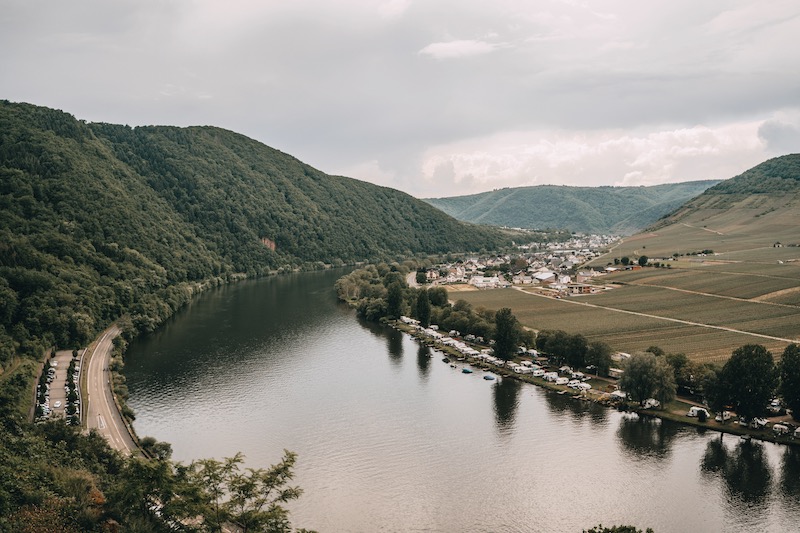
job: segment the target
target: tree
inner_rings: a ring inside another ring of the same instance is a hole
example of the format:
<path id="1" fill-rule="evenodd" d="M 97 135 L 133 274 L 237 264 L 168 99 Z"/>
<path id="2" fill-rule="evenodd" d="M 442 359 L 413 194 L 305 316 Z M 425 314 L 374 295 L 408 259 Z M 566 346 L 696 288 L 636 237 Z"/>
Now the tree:
<path id="1" fill-rule="evenodd" d="M 428 291 L 423 288 L 417 293 L 416 310 L 415 314 L 421 325 L 425 327 L 430 326 L 431 306 L 428 295 Z"/>
<path id="2" fill-rule="evenodd" d="M 647 265 L 649 259 L 647 256 L 643 255 L 638 258 L 638 262 L 639 266 L 644 267 Z"/>
<path id="3" fill-rule="evenodd" d="M 649 398 L 655 398 L 663 404 L 674 398 L 675 392 L 674 372 L 665 361 L 648 352 L 633 354 L 624 367 L 625 371 L 620 381 L 620 388 L 626 392 L 632 400 L 642 403 Z"/>
<path id="4" fill-rule="evenodd" d="M 565 348 L 565 357 L 568 364 L 574 368 L 585 366 L 588 347 L 586 338 L 578 334 L 576 335 L 571 335 L 567 338 L 567 342 Z"/>
<path id="5" fill-rule="evenodd" d="M 436 287 L 428 290 L 428 295 L 431 305 L 439 307 L 444 307 L 448 305 L 448 293 L 446 288 L 442 287 Z"/>
<path id="6" fill-rule="evenodd" d="M 763 413 L 778 384 L 778 372 L 775 366 L 772 354 L 762 345 L 746 345 L 735 349 L 730 359 L 723 366 L 720 378 L 723 394 L 732 403 L 737 414 L 744 416 L 748 419 Z"/>
<path id="7" fill-rule="evenodd" d="M 630 264 L 630 258 L 626 256 L 625 256 L 621 258 L 621 263 L 626 266 Z"/>
<path id="8" fill-rule="evenodd" d="M 685 354 L 681 353 L 671 353 L 666 355 L 666 362 L 672 367 L 674 372 L 676 385 L 681 388 L 691 390 L 693 383 L 693 365 Z"/>
<path id="9" fill-rule="evenodd" d="M 518 346 L 518 322 L 515 316 L 512 314 L 511 309 L 506 307 L 499 310 L 495 316 L 495 334 L 494 338 L 495 342 L 494 349 L 495 355 L 500 358 L 507 361 L 513 358 Z"/>
<path id="10" fill-rule="evenodd" d="M 402 315 L 403 297 L 403 287 L 400 283 L 396 282 L 388 286 L 388 290 L 386 303 L 387 307 L 387 317 L 397 319 Z"/>
<path id="11" fill-rule="evenodd" d="M 607 344 L 601 341 L 595 341 L 589 344 L 586 357 L 586 364 L 596 366 L 596 373 L 602 376 L 607 376 L 612 362 L 611 356 L 612 352 L 612 348 Z"/>
<path id="12" fill-rule="evenodd" d="M 792 410 L 792 415 L 796 420 L 800 420 L 800 347 L 796 344 L 790 344 L 784 351 L 779 365 L 780 373 L 780 393 L 788 408 Z"/>
<path id="13" fill-rule="evenodd" d="M 416 278 L 416 283 L 421 284 L 426 284 L 427 282 L 427 276 L 425 271 L 421 270 L 416 272 L 415 280 Z"/>
<path id="14" fill-rule="evenodd" d="M 190 480 L 203 489 L 204 503 L 202 515 L 205 527 L 212 531 L 221 531 L 222 524 L 229 522 L 237 524 L 245 533 L 253 531 L 278 532 L 287 532 L 292 530 L 288 520 L 288 512 L 281 504 L 297 499 L 302 493 L 300 488 L 287 486 L 293 477 L 293 469 L 297 454 L 285 450 L 282 461 L 266 469 L 247 469 L 243 473 L 240 467 L 244 459 L 241 453 L 221 461 L 210 459 L 201 460 L 191 464 L 188 471 Z"/>

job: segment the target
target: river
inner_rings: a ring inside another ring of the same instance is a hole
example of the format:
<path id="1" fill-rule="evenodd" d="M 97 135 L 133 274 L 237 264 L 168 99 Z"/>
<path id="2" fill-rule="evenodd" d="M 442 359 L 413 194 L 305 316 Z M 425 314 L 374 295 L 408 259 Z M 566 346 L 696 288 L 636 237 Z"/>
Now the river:
<path id="1" fill-rule="evenodd" d="M 137 434 L 171 442 L 176 460 L 230 457 L 241 450 L 249 467 L 264 467 L 280 460 L 284 448 L 298 453 L 295 482 L 305 490 L 299 501 L 290 504 L 292 524 L 325 532 L 417 531 L 578 532 L 596 525 L 631 524 L 661 532 L 800 531 L 800 450 L 767 443 L 753 442 L 652 419 L 647 419 L 584 403 L 508 379 L 492 381 L 482 380 L 482 370 L 468 375 L 442 362 L 442 357 L 395 330 L 357 320 L 354 312 L 336 301 L 332 286 L 343 270 L 274 277 L 215 289 L 201 295 L 157 332 L 132 342 L 125 368 Z"/>

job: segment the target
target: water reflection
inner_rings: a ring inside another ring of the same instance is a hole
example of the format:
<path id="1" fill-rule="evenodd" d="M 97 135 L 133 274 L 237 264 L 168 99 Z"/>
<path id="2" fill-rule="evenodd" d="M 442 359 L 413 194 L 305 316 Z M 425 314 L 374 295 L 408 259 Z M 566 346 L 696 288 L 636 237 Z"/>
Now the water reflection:
<path id="1" fill-rule="evenodd" d="M 521 383 L 514 379 L 504 378 L 497 381 L 493 387 L 494 410 L 496 423 L 501 433 L 507 433 L 514 429 L 516 412 L 519 404 L 519 395 L 521 388 Z"/>
<path id="2" fill-rule="evenodd" d="M 781 488 L 785 494 L 796 498 L 800 496 L 800 450 L 796 447 L 792 446 L 786 448 L 783 455 L 782 462 L 783 463 Z"/>
<path id="3" fill-rule="evenodd" d="M 420 343 L 417 353 L 417 364 L 419 371 L 420 377 L 427 378 L 429 372 L 431 359 L 431 351 L 429 347 Z"/>
<path id="4" fill-rule="evenodd" d="M 720 438 L 710 440 L 707 445 L 705 453 L 701 462 L 701 468 L 704 473 L 721 476 L 725 483 L 730 494 L 739 500 L 751 504 L 762 504 L 769 494 L 772 476 L 763 445 L 755 442 L 739 440 L 732 452 L 725 446 L 721 433 Z M 751 505 L 752 512 L 757 512 L 759 505 Z"/>
<path id="5" fill-rule="evenodd" d="M 549 392 L 544 395 L 546 401 L 546 405 L 554 415 L 563 415 L 568 414 L 576 421 L 590 420 L 595 423 L 604 423 L 608 417 L 609 409 L 593 402 L 583 401 L 576 399 L 569 395 L 563 395 L 553 392 Z"/>
<path id="6" fill-rule="evenodd" d="M 652 417 L 630 414 L 622 417 L 617 433 L 623 450 L 635 459 L 664 459 L 668 457 L 671 451 L 672 444 L 679 431 L 678 424 Z"/>
<path id="7" fill-rule="evenodd" d="M 403 352 L 403 334 L 401 331 L 391 328 L 385 328 L 385 334 L 387 338 L 387 348 L 390 360 L 393 364 L 398 365 L 402 362 Z"/>

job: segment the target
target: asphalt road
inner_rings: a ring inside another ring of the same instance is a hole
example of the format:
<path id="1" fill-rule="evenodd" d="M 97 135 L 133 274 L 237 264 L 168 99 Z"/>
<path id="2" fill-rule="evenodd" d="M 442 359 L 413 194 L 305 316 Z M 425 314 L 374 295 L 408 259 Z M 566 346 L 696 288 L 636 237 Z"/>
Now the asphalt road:
<path id="1" fill-rule="evenodd" d="M 114 402 L 110 381 L 111 374 L 108 369 L 113 346 L 112 341 L 121 331 L 113 325 L 100 336 L 88 362 L 84 360 L 88 397 L 83 399 L 87 415 L 86 422 L 88 430 L 95 429 L 109 442 L 111 447 L 127 455 L 138 454 L 139 450 L 128 431 Z"/>

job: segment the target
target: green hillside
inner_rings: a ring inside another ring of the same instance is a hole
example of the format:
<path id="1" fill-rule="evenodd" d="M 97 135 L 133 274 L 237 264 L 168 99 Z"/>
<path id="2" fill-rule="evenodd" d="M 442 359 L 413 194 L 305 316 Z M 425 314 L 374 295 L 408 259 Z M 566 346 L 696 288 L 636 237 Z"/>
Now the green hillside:
<path id="1" fill-rule="evenodd" d="M 642 233 L 628 238 L 612 253 L 616 256 L 628 256 L 647 255 L 651 257 L 670 256 L 674 254 L 688 254 L 704 250 L 713 250 L 715 260 L 759 262 L 792 261 L 800 256 L 798 224 L 800 217 L 800 154 L 792 154 L 769 160 L 739 175 L 712 187 Z"/>
<path id="2" fill-rule="evenodd" d="M 651 224 L 718 182 L 713 180 L 643 187 L 588 187 L 542 186 L 503 189 L 473 195 L 447 198 L 425 199 L 429 203 L 460 220 L 476 223 L 525 228 L 559 228 L 588 233 L 629 235 Z"/>
<path id="3" fill-rule="evenodd" d="M 213 127 L 139 127 L 86 123 L 60 111 L 4 101 L 0 103 L 0 368 L 7 363 L 16 349 L 35 355 L 44 346 L 74 347 L 85 343 L 99 328 L 124 313 L 130 313 L 137 329 L 150 330 L 190 298 L 200 282 L 217 282 L 238 275 L 259 275 L 278 271 L 370 260 L 392 260 L 405 255 L 500 248 L 507 238 L 495 229 L 464 224 L 401 192 L 343 177 L 329 176 L 285 154 L 243 136 Z"/>

